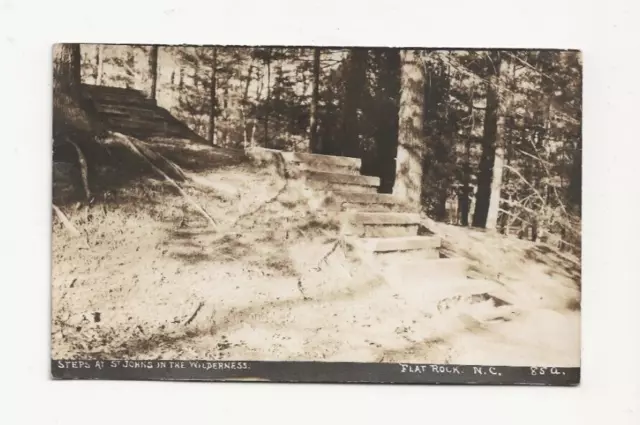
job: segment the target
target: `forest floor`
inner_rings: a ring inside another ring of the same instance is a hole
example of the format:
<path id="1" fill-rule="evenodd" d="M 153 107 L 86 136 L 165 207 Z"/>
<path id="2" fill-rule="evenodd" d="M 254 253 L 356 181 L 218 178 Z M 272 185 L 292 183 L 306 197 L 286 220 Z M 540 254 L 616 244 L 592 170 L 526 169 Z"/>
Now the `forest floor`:
<path id="1" fill-rule="evenodd" d="M 78 179 L 61 163 L 54 167 L 54 201 L 83 236 L 74 238 L 56 217 L 53 221 L 52 358 L 303 360 L 561 366 L 580 366 L 580 290 L 579 259 L 555 252 L 546 246 L 471 229 L 434 223 L 431 230 L 442 236 L 449 251 L 470 261 L 473 276 L 484 280 L 427 282 L 419 288 L 386 281 L 368 258 L 337 240 L 338 225 L 333 217 L 320 215 L 303 187 L 281 177 L 274 166 L 258 167 L 227 151 L 174 139 L 151 140 L 154 149 L 194 175 L 207 186 L 180 183 L 184 189 L 217 223 L 212 227 L 170 184 L 134 157 L 129 165 L 97 166 L 93 174 L 95 200 L 90 208 L 77 203 Z M 508 296 L 509 304 L 500 306 L 491 299 L 461 296 L 488 292 L 496 288 Z"/>

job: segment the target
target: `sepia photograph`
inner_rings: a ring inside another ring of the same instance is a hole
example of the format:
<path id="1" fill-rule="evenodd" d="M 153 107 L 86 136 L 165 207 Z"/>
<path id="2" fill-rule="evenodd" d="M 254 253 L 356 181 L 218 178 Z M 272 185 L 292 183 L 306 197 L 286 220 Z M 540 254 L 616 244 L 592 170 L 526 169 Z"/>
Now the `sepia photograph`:
<path id="1" fill-rule="evenodd" d="M 233 380 L 323 382 L 508 383 L 578 385 L 581 359 L 582 61 L 578 50 L 429 48 L 425 47 L 56 44 L 53 48 L 51 359 L 54 378 Z"/>

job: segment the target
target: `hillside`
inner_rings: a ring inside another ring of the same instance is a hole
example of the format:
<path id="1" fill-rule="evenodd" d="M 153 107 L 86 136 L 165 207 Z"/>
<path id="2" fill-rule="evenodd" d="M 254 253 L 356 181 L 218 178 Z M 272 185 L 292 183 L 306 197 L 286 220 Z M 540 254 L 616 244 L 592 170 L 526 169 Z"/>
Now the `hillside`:
<path id="1" fill-rule="evenodd" d="M 287 180 L 281 163 L 256 164 L 237 152 L 195 144 L 184 139 L 152 137 L 145 140 L 153 150 L 181 167 L 191 178 L 179 185 L 215 221 L 213 226 L 166 180 L 116 142 L 108 144 L 111 157 L 120 160 L 94 169 L 95 199 L 89 209 L 78 202 L 77 176 L 62 164 L 54 166 L 54 202 L 82 234 L 76 238 L 54 217 L 53 234 L 53 358 L 303 360 L 577 366 L 580 358 L 579 261 L 543 245 L 471 229 L 423 220 L 429 230 L 442 237 L 448 253 L 465 259 L 475 280 L 449 279 L 445 276 L 425 278 L 423 285 L 408 285 L 381 270 L 377 260 L 339 237 L 337 217 L 322 212 L 312 193 L 296 180 Z"/>

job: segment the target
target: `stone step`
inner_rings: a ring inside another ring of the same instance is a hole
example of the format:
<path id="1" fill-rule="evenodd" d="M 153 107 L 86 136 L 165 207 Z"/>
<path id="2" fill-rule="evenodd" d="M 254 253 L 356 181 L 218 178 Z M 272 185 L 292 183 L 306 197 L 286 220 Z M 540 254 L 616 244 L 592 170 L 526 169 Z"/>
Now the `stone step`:
<path id="1" fill-rule="evenodd" d="M 255 160 L 262 163 L 283 160 L 288 164 L 294 165 L 297 171 L 315 171 L 351 175 L 360 175 L 361 160 L 357 158 L 305 153 L 303 152 L 290 152 L 274 149 L 258 147 L 251 147 L 246 150 L 247 154 Z"/>
<path id="2" fill-rule="evenodd" d="M 377 177 L 345 174 L 308 170 L 302 170 L 299 175 L 309 180 L 318 180 L 334 184 L 364 186 L 375 187 L 377 189 L 380 183 L 380 179 Z"/>
<path id="3" fill-rule="evenodd" d="M 165 123 L 168 125 L 175 124 L 179 124 L 178 120 L 171 119 L 166 117 L 134 114 L 128 115 L 120 114 L 102 113 L 101 116 L 105 117 L 112 121 L 133 122 L 141 124 L 148 124 L 152 125 L 160 123 Z"/>
<path id="4" fill-rule="evenodd" d="M 174 126 L 170 125 L 165 126 L 158 122 L 154 123 L 141 123 L 122 120 L 109 120 L 109 125 L 112 129 L 117 131 L 120 130 L 127 132 L 132 132 L 138 134 L 147 135 L 151 134 L 177 136 L 184 134 L 183 130 Z"/>
<path id="5" fill-rule="evenodd" d="M 337 209 L 348 210 L 353 210 L 367 212 L 415 212 L 416 208 L 408 204 L 401 199 L 391 194 L 369 194 L 349 192 L 342 192 L 338 191 L 331 194 L 326 201 L 327 206 L 333 206 Z"/>
<path id="6" fill-rule="evenodd" d="M 327 192 L 344 191 L 349 191 L 357 193 L 368 194 L 372 195 L 377 193 L 378 187 L 376 186 L 368 186 L 354 185 L 335 183 L 327 182 L 327 181 L 311 179 L 306 181 L 307 186 L 314 189 L 321 191 Z"/>
<path id="7" fill-rule="evenodd" d="M 420 214 L 385 212 L 370 212 L 350 211 L 348 212 L 343 212 L 341 218 L 342 224 L 342 232 L 347 235 L 365 238 L 380 238 L 393 237 L 416 236 L 418 232 L 420 220 Z"/>
<path id="8" fill-rule="evenodd" d="M 416 208 L 412 208 L 407 205 L 398 205 L 376 204 L 367 204 L 351 203 L 345 202 L 338 205 L 333 205 L 333 209 L 337 210 L 346 211 L 376 212 L 403 212 L 407 213 L 414 212 Z"/>
<path id="9" fill-rule="evenodd" d="M 110 121 L 108 122 L 117 123 L 125 123 L 134 125 L 145 126 L 150 126 L 154 127 L 159 126 L 172 126 L 173 123 L 164 118 L 160 117 L 130 116 L 124 115 L 101 114 L 101 115 Z"/>
<path id="10" fill-rule="evenodd" d="M 156 100 L 143 97 L 115 94 L 94 93 L 96 94 L 90 94 L 91 99 L 97 104 L 104 105 L 133 105 L 153 107 L 157 106 Z"/>
<path id="11" fill-rule="evenodd" d="M 144 96 L 143 92 L 137 89 L 121 87 L 100 85 L 90 84 L 82 84 L 82 90 L 93 93 L 102 93 L 135 95 Z"/>
<path id="12" fill-rule="evenodd" d="M 345 168 L 359 171 L 361 167 L 361 160 L 357 158 L 317 154 L 304 153 L 300 152 L 290 152 L 285 154 L 285 159 L 292 162 L 306 164 L 312 167 L 315 166 L 325 166 L 337 168 Z"/>
<path id="13" fill-rule="evenodd" d="M 299 172 L 306 171 L 315 171 L 331 173 L 338 174 L 356 175 L 360 175 L 359 169 L 355 168 L 335 166 L 336 165 L 321 163 L 301 163 L 293 162 L 292 164 Z"/>
<path id="14" fill-rule="evenodd" d="M 347 212 L 346 214 L 349 221 L 355 224 L 364 225 L 419 225 L 421 221 L 420 215 L 416 213 L 406 213 L 384 212 Z"/>
<path id="15" fill-rule="evenodd" d="M 422 236 L 407 236 L 403 237 L 373 238 L 362 238 L 359 242 L 364 249 L 373 252 L 391 252 L 415 250 L 431 250 L 437 252 L 441 245 L 441 239 L 436 237 Z"/>
<path id="16" fill-rule="evenodd" d="M 155 103 L 157 100 L 148 98 L 140 92 L 129 90 L 124 90 L 119 91 L 109 92 L 110 91 L 95 90 L 86 92 L 88 96 L 95 100 L 99 102 L 105 101 L 110 103 L 115 102 L 128 100 L 133 101 L 138 101 L 142 103 L 146 101 Z"/>
<path id="17" fill-rule="evenodd" d="M 101 113 L 116 115 L 124 115 L 129 116 L 133 115 L 166 117 L 166 115 L 159 112 L 157 108 L 152 105 L 127 105 L 103 103 L 96 103 L 96 109 Z"/>
<path id="18" fill-rule="evenodd" d="M 366 238 L 376 238 L 399 237 L 414 236 L 418 235 L 419 225 L 364 225 L 362 226 L 352 226 L 351 228 L 359 237 Z"/>

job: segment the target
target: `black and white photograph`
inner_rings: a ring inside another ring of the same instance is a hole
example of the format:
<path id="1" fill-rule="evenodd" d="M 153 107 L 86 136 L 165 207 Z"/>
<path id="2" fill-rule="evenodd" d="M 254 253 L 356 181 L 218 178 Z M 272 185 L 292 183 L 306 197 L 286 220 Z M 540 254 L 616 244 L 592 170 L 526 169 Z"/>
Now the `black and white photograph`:
<path id="1" fill-rule="evenodd" d="M 53 45 L 51 369 L 54 378 L 286 381 L 291 382 L 454 383 L 578 385 L 581 365 L 582 57 L 579 50 L 333 46 L 74 44 Z"/>

